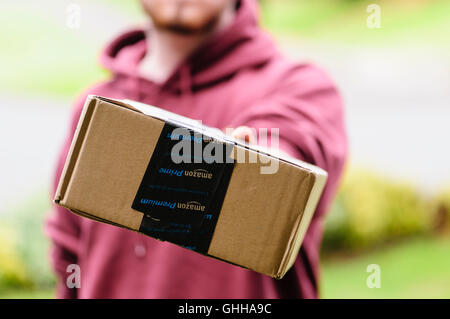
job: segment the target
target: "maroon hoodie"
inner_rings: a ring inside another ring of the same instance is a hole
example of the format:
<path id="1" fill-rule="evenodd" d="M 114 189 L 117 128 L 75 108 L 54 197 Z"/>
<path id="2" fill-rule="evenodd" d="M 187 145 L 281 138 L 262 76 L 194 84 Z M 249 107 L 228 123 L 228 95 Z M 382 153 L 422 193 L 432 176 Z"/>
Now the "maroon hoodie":
<path id="1" fill-rule="evenodd" d="M 329 177 L 323 196 L 316 211 L 295 264 L 282 280 L 274 280 L 267 276 L 210 258 L 166 242 L 162 242 L 137 233 L 77 216 L 56 205 L 45 226 L 52 241 L 52 263 L 59 278 L 58 297 L 99 298 L 314 298 L 318 295 L 319 254 L 324 216 L 335 193 L 346 155 L 347 147 L 343 116 L 342 102 L 334 85 L 325 73 L 312 65 L 291 63 L 277 51 L 269 37 L 258 27 L 254 2 L 250 0 L 243 0 L 232 25 L 213 37 L 183 62 L 163 84 L 156 84 L 138 76 L 137 67 L 147 50 L 145 33 L 141 30 L 125 33 L 109 45 L 101 58 L 102 65 L 113 73 L 111 79 L 92 88 L 83 94 L 74 107 L 71 127 L 56 170 L 54 188 L 57 184 L 86 95 L 94 94 L 115 98 L 127 98 L 158 106 L 194 119 L 201 119 L 205 125 L 221 128 L 245 125 L 256 128 L 279 128 L 280 149 L 296 157 L 317 165 L 328 171 Z M 81 288 L 66 289 L 67 265 L 77 263 L 81 270 Z"/>

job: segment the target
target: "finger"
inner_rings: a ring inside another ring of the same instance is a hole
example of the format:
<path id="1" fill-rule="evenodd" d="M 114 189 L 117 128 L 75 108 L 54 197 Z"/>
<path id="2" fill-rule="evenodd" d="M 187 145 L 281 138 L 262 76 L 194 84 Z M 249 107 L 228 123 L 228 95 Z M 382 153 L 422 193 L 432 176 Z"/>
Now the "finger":
<path id="1" fill-rule="evenodd" d="M 231 135 L 233 137 L 237 139 L 239 139 L 247 143 L 252 144 L 256 144 L 256 135 L 254 129 L 251 128 L 246 126 L 241 126 L 235 129 L 234 129 Z"/>

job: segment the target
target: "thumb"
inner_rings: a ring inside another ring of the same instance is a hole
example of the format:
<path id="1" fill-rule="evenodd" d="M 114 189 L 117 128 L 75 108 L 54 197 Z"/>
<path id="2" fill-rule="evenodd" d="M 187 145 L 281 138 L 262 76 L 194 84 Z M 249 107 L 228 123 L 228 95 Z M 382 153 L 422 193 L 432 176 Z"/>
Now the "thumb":
<path id="1" fill-rule="evenodd" d="M 256 130 L 247 126 L 239 126 L 231 132 L 231 136 L 235 138 L 243 141 L 249 144 L 256 144 Z"/>

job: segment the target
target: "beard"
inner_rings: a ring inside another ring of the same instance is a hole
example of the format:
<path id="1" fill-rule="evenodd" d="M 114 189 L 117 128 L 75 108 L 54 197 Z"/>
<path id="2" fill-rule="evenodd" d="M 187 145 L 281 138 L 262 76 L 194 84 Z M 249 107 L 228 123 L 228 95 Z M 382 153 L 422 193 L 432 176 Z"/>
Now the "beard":
<path id="1" fill-rule="evenodd" d="M 192 5 L 181 2 L 177 2 L 175 3 L 165 3 L 148 6 L 145 10 L 152 20 L 155 28 L 172 32 L 183 35 L 199 35 L 209 33 L 218 23 L 223 8 L 219 7 L 212 7 L 204 5 Z"/>
<path id="2" fill-rule="evenodd" d="M 180 21 L 175 21 L 171 23 L 165 24 L 160 24 L 154 23 L 156 28 L 162 29 L 176 33 L 182 35 L 197 35 L 206 34 L 210 32 L 210 31 L 214 29 L 215 25 L 217 25 L 218 17 L 213 17 L 208 21 L 200 26 L 196 25 L 194 26 L 190 24 Z"/>

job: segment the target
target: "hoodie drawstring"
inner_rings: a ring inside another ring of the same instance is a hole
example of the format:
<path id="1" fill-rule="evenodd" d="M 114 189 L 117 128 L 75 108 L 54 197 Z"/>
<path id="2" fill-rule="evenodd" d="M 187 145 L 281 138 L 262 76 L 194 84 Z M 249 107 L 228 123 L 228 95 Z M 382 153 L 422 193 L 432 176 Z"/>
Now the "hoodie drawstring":
<path id="1" fill-rule="evenodd" d="M 192 80 L 190 66 L 187 64 L 185 64 L 181 67 L 180 72 L 180 87 L 182 103 L 183 109 L 186 110 L 192 109 L 194 105 L 194 95 L 192 89 Z"/>

